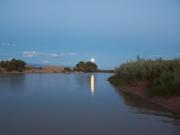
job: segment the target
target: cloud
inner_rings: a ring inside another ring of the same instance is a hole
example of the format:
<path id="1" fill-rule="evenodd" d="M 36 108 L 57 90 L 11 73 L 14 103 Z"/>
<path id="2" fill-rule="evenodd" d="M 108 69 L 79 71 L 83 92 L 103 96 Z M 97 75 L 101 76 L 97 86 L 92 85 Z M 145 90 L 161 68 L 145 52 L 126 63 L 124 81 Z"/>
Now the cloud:
<path id="1" fill-rule="evenodd" d="M 66 54 L 62 53 L 56 54 L 58 53 L 51 53 L 49 54 L 45 53 L 48 55 L 52 57 L 63 57 L 68 56 Z"/>
<path id="2" fill-rule="evenodd" d="M 77 54 L 78 53 L 71 52 L 67 54 L 70 56 L 76 56 Z"/>
<path id="3" fill-rule="evenodd" d="M 2 45 L 0 46 L 5 47 L 16 47 L 16 44 L 7 42 L 4 42 L 0 44 Z"/>
<path id="4" fill-rule="evenodd" d="M 35 56 L 36 54 L 37 56 L 37 52 L 35 51 L 24 51 L 23 53 L 23 57 L 29 57 L 30 58 Z"/>
<path id="5" fill-rule="evenodd" d="M 0 61 L 10 61 L 14 58 L 7 58 L 5 59 L 0 59 Z"/>
<path id="6" fill-rule="evenodd" d="M 50 62 L 47 60 L 42 61 L 43 64 L 48 64 Z"/>
<path id="7" fill-rule="evenodd" d="M 70 52 L 72 53 L 49 53 L 45 52 L 33 51 L 24 51 L 23 53 L 23 57 L 31 58 L 37 56 L 52 57 L 60 57 L 71 56 L 75 56 L 78 54 L 74 53 Z"/>
<path id="8" fill-rule="evenodd" d="M 154 58 L 159 58 L 163 56 L 159 54 L 154 54 L 150 56 Z"/>
<path id="9" fill-rule="evenodd" d="M 55 53 L 51 54 L 50 55 L 50 56 L 55 57 L 59 57 L 59 55 Z"/>

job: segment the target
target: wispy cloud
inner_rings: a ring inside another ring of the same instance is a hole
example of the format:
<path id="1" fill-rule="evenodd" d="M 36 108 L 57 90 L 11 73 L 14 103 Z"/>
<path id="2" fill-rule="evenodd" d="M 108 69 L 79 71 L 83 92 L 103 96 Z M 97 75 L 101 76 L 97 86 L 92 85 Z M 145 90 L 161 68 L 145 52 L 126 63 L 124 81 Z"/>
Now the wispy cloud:
<path id="1" fill-rule="evenodd" d="M 67 54 L 70 56 L 76 56 L 78 54 L 74 52 L 71 52 Z"/>
<path id="2" fill-rule="evenodd" d="M 1 62 L 2 60 L 5 61 L 9 61 L 13 59 L 14 58 L 8 58 L 4 59 L 0 59 Z"/>
<path id="3" fill-rule="evenodd" d="M 23 53 L 23 57 L 29 57 L 30 58 L 35 56 L 36 54 L 37 56 L 37 52 L 35 51 L 24 51 Z"/>
<path id="4" fill-rule="evenodd" d="M 154 54 L 150 56 L 153 58 L 159 58 L 163 56 L 159 54 L 158 54 Z"/>
<path id="5" fill-rule="evenodd" d="M 16 44 L 7 42 L 2 42 L 0 45 L 0 46 L 5 47 L 16 47 Z"/>
<path id="6" fill-rule="evenodd" d="M 73 52 L 69 53 L 49 53 L 45 52 L 33 51 L 24 51 L 23 53 L 23 57 L 27 57 L 30 58 L 38 56 L 51 57 L 59 57 L 72 56 L 76 56 L 77 54 Z"/>
<path id="7" fill-rule="evenodd" d="M 43 64 L 48 64 L 50 62 L 47 60 L 42 61 Z"/>
<path id="8" fill-rule="evenodd" d="M 59 54 L 54 53 L 49 55 L 52 57 L 59 57 Z"/>

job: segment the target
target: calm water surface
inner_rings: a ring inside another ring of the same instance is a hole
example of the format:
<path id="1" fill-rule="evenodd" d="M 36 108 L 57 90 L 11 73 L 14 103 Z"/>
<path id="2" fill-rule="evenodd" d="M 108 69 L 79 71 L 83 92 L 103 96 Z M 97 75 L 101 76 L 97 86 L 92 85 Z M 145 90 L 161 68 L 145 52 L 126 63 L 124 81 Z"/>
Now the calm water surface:
<path id="1" fill-rule="evenodd" d="M 164 111 L 141 100 L 136 98 L 119 92 L 107 82 L 107 78 L 112 74 L 17 74 L 12 75 L 0 75 L 0 135 L 121 135 L 180 135 L 180 119 L 174 115 Z"/>

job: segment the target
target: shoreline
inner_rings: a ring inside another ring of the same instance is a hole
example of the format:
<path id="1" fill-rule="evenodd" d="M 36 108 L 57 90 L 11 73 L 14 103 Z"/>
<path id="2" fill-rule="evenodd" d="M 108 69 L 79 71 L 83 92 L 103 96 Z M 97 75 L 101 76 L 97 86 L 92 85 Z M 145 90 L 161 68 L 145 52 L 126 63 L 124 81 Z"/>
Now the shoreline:
<path id="1" fill-rule="evenodd" d="M 140 82 L 134 85 L 129 85 L 117 87 L 118 89 L 119 90 L 125 93 L 130 94 L 137 97 L 141 98 L 152 104 L 157 105 L 170 112 L 180 114 L 180 96 L 166 98 L 162 97 L 148 97 L 146 94 L 146 93 L 148 89 L 148 84 L 150 83 L 146 82 Z"/>
<path id="2" fill-rule="evenodd" d="M 112 72 L 80 72 L 72 71 L 74 72 L 60 71 L 56 72 L 58 71 L 30 71 L 26 70 L 28 71 L 16 72 L 18 71 L 8 72 L 0 72 L 0 76 L 2 74 L 32 74 L 30 73 L 34 74 L 38 73 L 37 74 L 43 73 L 41 74 L 52 74 L 50 73 L 58 74 L 62 73 L 65 74 L 69 74 L 73 73 L 78 74 L 85 74 L 92 73 L 96 74 L 97 73 L 112 74 Z"/>

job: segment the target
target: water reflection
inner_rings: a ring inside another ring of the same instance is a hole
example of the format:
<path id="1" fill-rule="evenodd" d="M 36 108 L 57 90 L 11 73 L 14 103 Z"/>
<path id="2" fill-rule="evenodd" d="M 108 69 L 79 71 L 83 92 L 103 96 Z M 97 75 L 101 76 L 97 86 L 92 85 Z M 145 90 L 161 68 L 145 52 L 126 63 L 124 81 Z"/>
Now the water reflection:
<path id="1" fill-rule="evenodd" d="M 178 113 L 174 113 L 170 112 L 167 110 L 157 105 L 150 103 L 143 99 L 130 94 L 125 93 L 116 89 L 117 91 L 124 100 L 124 103 L 129 106 L 129 107 L 131 111 L 139 116 L 139 118 L 143 118 L 144 116 L 142 115 L 148 115 L 160 117 L 162 122 L 165 123 L 169 123 L 173 124 L 173 127 L 175 127 L 177 135 L 178 134 L 180 134 L 180 114 Z"/>
<path id="2" fill-rule="evenodd" d="M 158 105 L 153 104 L 149 102 L 148 101 L 143 99 L 130 94 L 128 94 L 124 92 L 120 91 L 117 89 L 116 89 L 119 94 L 121 95 L 124 100 L 124 103 L 129 106 L 131 110 L 138 114 L 145 114 L 159 116 L 164 116 L 174 118 L 180 119 L 180 115 L 177 113 L 172 113 Z"/>
<path id="3" fill-rule="evenodd" d="M 1 74 L 0 77 L 0 92 L 19 92 L 24 90 L 26 77 L 24 74 Z"/>
<path id="4" fill-rule="evenodd" d="M 94 75 L 91 75 L 91 82 L 90 80 L 91 86 L 91 95 L 94 96 L 95 86 L 95 82 L 94 84 L 95 80 Z"/>

